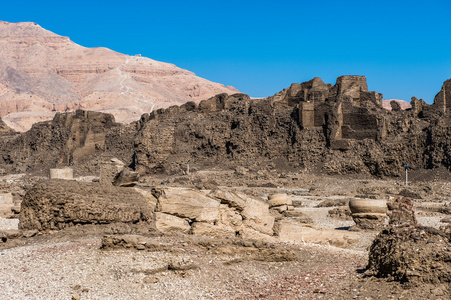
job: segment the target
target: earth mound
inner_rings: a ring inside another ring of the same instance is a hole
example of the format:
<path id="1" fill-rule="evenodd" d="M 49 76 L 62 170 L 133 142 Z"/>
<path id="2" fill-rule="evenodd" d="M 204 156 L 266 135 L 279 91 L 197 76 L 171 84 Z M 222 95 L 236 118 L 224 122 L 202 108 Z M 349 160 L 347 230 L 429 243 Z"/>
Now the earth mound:
<path id="1" fill-rule="evenodd" d="M 368 267 L 370 272 L 379 277 L 388 277 L 398 281 L 416 284 L 428 283 L 435 284 L 446 284 L 451 292 L 451 244 L 449 238 L 444 232 L 430 227 L 416 226 L 409 227 L 395 227 L 383 230 L 374 240 L 370 250 Z"/>

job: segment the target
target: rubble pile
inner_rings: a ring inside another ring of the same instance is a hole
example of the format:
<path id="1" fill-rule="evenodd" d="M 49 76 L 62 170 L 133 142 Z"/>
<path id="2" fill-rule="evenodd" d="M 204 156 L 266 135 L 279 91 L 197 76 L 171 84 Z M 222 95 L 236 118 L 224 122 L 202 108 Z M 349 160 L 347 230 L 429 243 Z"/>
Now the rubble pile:
<path id="1" fill-rule="evenodd" d="M 438 285 L 443 285 L 444 289 L 448 289 L 448 295 L 451 290 L 451 242 L 449 234 L 443 230 L 422 226 L 417 224 L 414 213 L 413 202 L 410 198 L 400 196 L 391 200 L 387 203 L 389 210 L 389 226 L 380 232 L 372 244 L 370 249 L 368 267 L 368 274 L 384 277 L 394 280 L 414 284 L 428 283 Z"/>

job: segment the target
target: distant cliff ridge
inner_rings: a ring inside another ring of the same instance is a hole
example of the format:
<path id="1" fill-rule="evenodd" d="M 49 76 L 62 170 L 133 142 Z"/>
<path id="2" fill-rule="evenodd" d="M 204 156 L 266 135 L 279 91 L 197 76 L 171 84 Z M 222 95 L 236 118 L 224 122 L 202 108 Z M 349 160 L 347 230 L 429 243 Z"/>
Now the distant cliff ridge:
<path id="1" fill-rule="evenodd" d="M 188 101 L 198 102 L 220 93 L 232 94 L 238 92 L 235 88 L 212 82 L 197 76 L 193 73 L 170 64 L 156 61 L 139 55 L 133 56 L 126 55 L 104 48 L 86 48 L 74 43 L 67 37 L 59 36 L 33 23 L 10 23 L 0 21 L 0 116 L 12 128 L 23 131 L 29 129 L 34 122 L 51 119 L 57 111 L 62 112 L 82 109 L 112 113 L 118 122 L 127 123 L 138 120 L 143 113 L 173 105 L 180 105 Z"/>

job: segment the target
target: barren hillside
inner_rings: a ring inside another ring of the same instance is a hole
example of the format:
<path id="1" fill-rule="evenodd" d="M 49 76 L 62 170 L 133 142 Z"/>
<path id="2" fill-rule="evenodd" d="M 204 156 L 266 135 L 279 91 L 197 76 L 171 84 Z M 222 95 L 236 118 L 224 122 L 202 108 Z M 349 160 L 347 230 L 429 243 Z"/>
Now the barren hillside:
<path id="1" fill-rule="evenodd" d="M 34 122 L 51 119 L 56 111 L 67 111 L 82 109 L 112 113 L 118 122 L 129 122 L 137 120 L 143 113 L 177 104 L 182 104 L 188 101 L 198 102 L 220 93 L 237 93 L 236 89 L 198 77 L 193 73 L 170 64 L 157 61 L 137 55 L 133 56 L 126 55 L 104 48 L 86 48 L 74 43 L 67 37 L 60 36 L 44 29 L 35 23 L 28 22 L 20 23 L 0 22 L 0 116 L 10 127 L 21 131 L 28 130 Z"/>

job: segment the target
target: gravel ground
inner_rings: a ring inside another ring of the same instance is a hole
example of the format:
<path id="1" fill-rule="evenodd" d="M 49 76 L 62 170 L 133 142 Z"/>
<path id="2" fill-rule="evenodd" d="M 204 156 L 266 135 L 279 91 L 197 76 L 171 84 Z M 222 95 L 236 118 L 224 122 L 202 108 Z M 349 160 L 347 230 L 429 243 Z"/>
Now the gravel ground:
<path id="1" fill-rule="evenodd" d="M 361 273 L 367 264 L 367 252 L 315 245 L 277 245 L 299 252 L 299 257 L 296 261 L 280 262 L 258 261 L 250 260 L 243 256 L 234 255 L 230 256 L 214 253 L 194 250 L 178 237 L 161 237 L 163 242 L 172 243 L 176 249 L 184 249 L 186 253 L 121 250 L 107 251 L 99 249 L 101 238 L 86 238 L 65 242 L 37 242 L 32 245 L 0 250 L 0 299 L 177 299 L 372 299 L 448 299 L 435 286 L 407 287 L 395 282 L 389 282 L 376 278 L 365 278 Z M 193 265 L 194 269 L 183 271 L 172 271 L 167 269 L 168 263 L 181 260 Z"/>
<path id="2" fill-rule="evenodd" d="M 302 254 L 300 261 L 288 262 L 264 262 L 248 261 L 242 257 L 233 257 L 195 251 L 180 255 L 169 252 L 141 252 L 124 250 L 114 251 L 99 251 L 100 242 L 97 238 L 81 241 L 32 245 L 0 251 L 0 288 L 3 299 L 69 299 L 73 296 L 78 296 L 82 299 L 252 299 L 256 298 L 277 299 L 282 295 L 287 299 L 296 299 L 306 297 L 317 299 L 331 299 L 331 296 L 346 292 L 341 285 L 334 285 L 340 279 L 355 280 L 357 276 L 355 269 L 363 267 L 366 259 L 366 252 L 335 249 L 331 252 L 328 247 L 311 245 L 295 246 Z M 162 270 L 173 259 L 193 262 L 198 269 L 181 272 Z"/>

